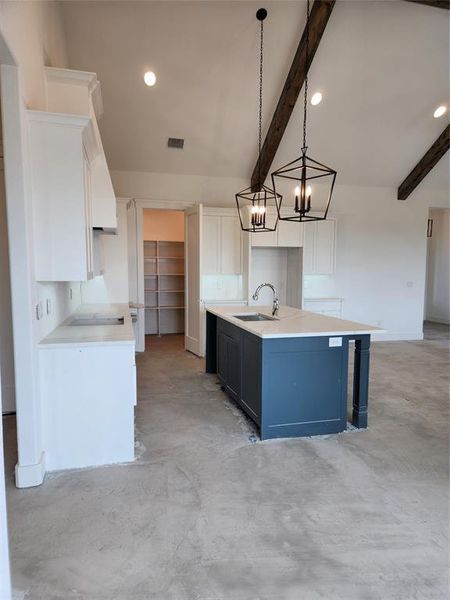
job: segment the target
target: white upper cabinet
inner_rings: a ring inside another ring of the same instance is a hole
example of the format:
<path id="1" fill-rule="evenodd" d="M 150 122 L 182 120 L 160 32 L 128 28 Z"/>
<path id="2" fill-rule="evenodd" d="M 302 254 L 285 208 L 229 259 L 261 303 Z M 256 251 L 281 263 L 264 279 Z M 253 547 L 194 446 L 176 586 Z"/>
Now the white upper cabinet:
<path id="1" fill-rule="evenodd" d="M 82 116 L 35 111 L 27 111 L 33 223 L 33 233 L 35 268 L 35 276 L 37 281 L 83 281 L 93 277 L 93 257 L 92 220 L 89 164 L 94 160 L 98 151 L 90 118 Z"/>
<path id="2" fill-rule="evenodd" d="M 238 216 L 226 216 L 224 215 L 220 217 L 220 238 L 221 242 L 220 263 L 220 272 L 223 274 L 238 274 L 242 273 L 242 247 L 240 222 Z"/>
<path id="3" fill-rule="evenodd" d="M 303 267 L 305 275 L 318 274 L 330 274 L 334 273 L 335 267 L 335 231 L 336 223 L 334 219 L 328 219 L 323 221 L 316 221 L 304 224 L 304 250 Z"/>
<path id="4" fill-rule="evenodd" d="M 93 131 L 99 151 L 97 155 L 90 165 L 92 206 L 92 227 L 112 231 L 117 229 L 116 199 L 98 127 L 97 121 L 101 116 L 103 111 L 100 86 L 95 73 L 45 67 L 47 86 L 47 107 L 49 111 L 83 116 L 88 117 L 92 120 Z"/>
<path id="5" fill-rule="evenodd" d="M 251 243 L 252 247 L 303 247 L 303 224 L 299 223 L 284 221 L 278 221 L 277 228 L 274 232 L 251 233 Z M 269 208 L 267 212 L 274 216 L 276 211 L 275 209 Z"/>
<path id="6" fill-rule="evenodd" d="M 286 221 L 278 221 L 278 246 L 283 247 L 303 247 L 304 223 L 298 223 Z"/>
<path id="7" fill-rule="evenodd" d="M 225 275 L 229 275 L 242 274 L 243 269 L 242 262 L 242 235 L 239 218 L 233 209 L 220 209 L 204 207 L 203 213 L 202 234 L 202 273 L 206 275 L 220 274 Z"/>
<path id="8" fill-rule="evenodd" d="M 216 215 L 204 215 L 202 229 L 203 233 L 202 258 L 202 271 L 206 274 L 215 274 L 220 272 L 220 217 Z"/>

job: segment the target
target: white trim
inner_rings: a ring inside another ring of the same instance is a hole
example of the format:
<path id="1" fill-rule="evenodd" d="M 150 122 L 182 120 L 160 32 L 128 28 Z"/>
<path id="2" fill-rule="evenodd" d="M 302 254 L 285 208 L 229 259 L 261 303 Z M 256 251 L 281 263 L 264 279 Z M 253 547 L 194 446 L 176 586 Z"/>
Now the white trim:
<path id="1" fill-rule="evenodd" d="M 26 110 L 26 113 L 29 121 L 49 123 L 57 125 L 78 127 L 82 129 L 88 127 L 91 121 L 91 118 L 86 116 L 66 113 L 58 113 L 46 111 Z"/>
<path id="2" fill-rule="evenodd" d="M 42 452 L 38 464 L 24 465 L 17 464 L 15 468 L 15 474 L 16 486 L 19 488 L 25 488 L 38 486 L 42 484 L 44 480 L 46 471 L 45 466 L 45 452 Z"/>
<path id="3" fill-rule="evenodd" d="M 236 216 L 237 212 L 235 207 L 219 207 L 203 206 L 203 215 L 220 216 Z"/>
<path id="4" fill-rule="evenodd" d="M 77 84 L 82 85 L 88 88 L 89 93 L 93 93 L 98 83 L 96 72 L 90 72 L 54 67 L 44 67 L 44 70 L 47 81 L 52 81 L 60 83 L 64 83 L 72 85 Z"/>
<path id="5" fill-rule="evenodd" d="M 174 210 L 184 210 L 192 207 L 196 205 L 196 203 L 187 201 L 179 201 L 167 200 L 144 198 L 134 198 L 135 203 L 138 208 Z"/>

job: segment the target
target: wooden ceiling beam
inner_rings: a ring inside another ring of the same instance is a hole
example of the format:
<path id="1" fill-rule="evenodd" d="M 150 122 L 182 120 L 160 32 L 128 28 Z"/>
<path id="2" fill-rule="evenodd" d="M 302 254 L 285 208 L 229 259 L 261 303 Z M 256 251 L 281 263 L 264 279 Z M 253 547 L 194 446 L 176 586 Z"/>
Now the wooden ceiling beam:
<path id="1" fill-rule="evenodd" d="M 297 100 L 329 19 L 336 0 L 314 0 L 310 14 L 308 62 L 306 59 L 306 30 L 304 30 L 282 91 L 259 156 L 251 177 L 251 185 L 254 192 L 265 181 Z"/>
<path id="2" fill-rule="evenodd" d="M 450 10 L 450 0 L 407 0 L 405 1 L 421 4 L 428 6 L 439 8 L 443 9 Z"/>
<path id="3" fill-rule="evenodd" d="M 450 146 L 450 125 L 448 125 L 441 134 L 401 184 L 398 189 L 397 200 L 406 200 L 411 193 L 440 160 L 448 150 Z"/>

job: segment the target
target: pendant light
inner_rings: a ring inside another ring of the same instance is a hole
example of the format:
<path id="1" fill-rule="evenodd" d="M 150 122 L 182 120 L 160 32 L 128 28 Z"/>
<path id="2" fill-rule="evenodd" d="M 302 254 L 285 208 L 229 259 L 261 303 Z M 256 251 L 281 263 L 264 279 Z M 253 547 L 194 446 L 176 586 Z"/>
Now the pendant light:
<path id="1" fill-rule="evenodd" d="M 278 219 L 283 221 L 302 222 L 325 220 L 328 213 L 337 173 L 336 171 L 311 158 L 307 154 L 308 149 L 306 140 L 307 122 L 308 87 L 309 42 L 310 0 L 307 0 L 306 40 L 303 127 L 303 143 L 300 157 L 274 171 L 271 175 L 273 187 L 276 193 L 276 199 L 278 215 Z M 283 198 L 290 198 L 292 202 L 287 201 L 283 202 Z M 310 213 L 314 209 L 314 214 Z"/>
<path id="2" fill-rule="evenodd" d="M 260 162 L 258 158 L 258 179 L 257 187 L 251 186 L 239 192 L 235 196 L 242 230 L 253 233 L 257 233 L 272 232 L 276 230 L 278 221 L 277 195 L 274 190 L 263 184 L 261 180 L 260 167 Z M 263 63 L 264 21 L 267 16 L 267 10 L 261 7 L 256 13 L 256 17 L 260 22 L 260 60 L 259 83 L 259 124 L 258 147 L 258 157 L 261 155 L 262 139 L 262 117 Z M 281 203 L 281 196 L 278 199 Z"/>

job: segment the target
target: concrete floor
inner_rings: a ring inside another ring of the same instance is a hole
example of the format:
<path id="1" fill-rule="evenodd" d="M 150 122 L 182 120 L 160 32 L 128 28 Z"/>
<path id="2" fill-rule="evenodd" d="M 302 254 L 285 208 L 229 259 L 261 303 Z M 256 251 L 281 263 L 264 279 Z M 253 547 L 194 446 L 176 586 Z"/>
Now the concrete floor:
<path id="1" fill-rule="evenodd" d="M 370 397 L 370 429 L 321 438 L 253 442 L 252 429 L 220 391 L 213 376 L 204 375 L 202 361 L 183 351 L 180 337 L 154 339 L 145 354 L 139 357 L 139 402 L 137 410 L 138 459 L 134 464 L 53 474 L 42 487 L 20 491 L 13 486 L 14 444 L 13 418 L 5 419 L 12 572 L 17 596 L 35 600 L 316 600 L 381 600 L 448 599 L 448 425 L 449 375 L 448 330 L 424 342 L 373 343 Z"/>

